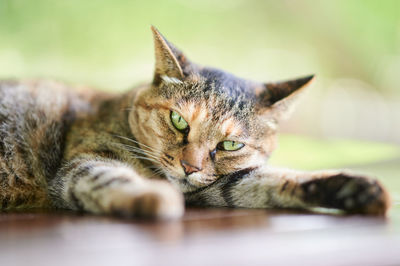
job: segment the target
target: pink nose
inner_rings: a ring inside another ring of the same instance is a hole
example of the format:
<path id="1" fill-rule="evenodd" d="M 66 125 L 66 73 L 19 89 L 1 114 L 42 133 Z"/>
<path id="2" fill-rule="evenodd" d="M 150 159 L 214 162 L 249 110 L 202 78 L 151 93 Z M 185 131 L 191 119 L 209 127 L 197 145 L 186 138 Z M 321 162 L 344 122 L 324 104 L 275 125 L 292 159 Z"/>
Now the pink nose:
<path id="1" fill-rule="evenodd" d="M 182 166 L 186 175 L 189 175 L 195 172 L 196 172 L 203 170 L 199 167 L 194 166 L 190 164 L 186 161 L 184 160 L 180 160 Z"/>

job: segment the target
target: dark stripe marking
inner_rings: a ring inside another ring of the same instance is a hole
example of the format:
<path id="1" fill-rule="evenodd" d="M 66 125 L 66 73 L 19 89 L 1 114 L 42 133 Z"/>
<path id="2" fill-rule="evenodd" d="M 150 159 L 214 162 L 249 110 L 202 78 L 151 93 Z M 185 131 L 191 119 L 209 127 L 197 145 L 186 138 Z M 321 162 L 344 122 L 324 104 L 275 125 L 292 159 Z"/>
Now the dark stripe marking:
<path id="1" fill-rule="evenodd" d="M 72 200 L 73 203 L 78 210 L 82 211 L 84 208 L 82 203 L 78 198 L 75 193 L 75 188 L 77 183 L 79 179 L 87 175 L 88 174 L 91 167 L 89 166 L 82 166 L 82 165 L 77 168 L 78 169 L 74 168 L 70 169 L 70 171 L 76 170 L 75 174 L 74 172 L 67 174 L 72 174 L 70 187 L 69 190 L 69 195 Z M 67 167 L 67 168 L 71 168 L 73 166 L 77 167 L 76 166 L 76 164 L 72 164 Z"/>
<path id="2" fill-rule="evenodd" d="M 287 182 L 286 180 L 280 191 L 281 193 L 285 191 L 287 187 L 287 186 L 289 183 L 288 179 Z"/>
<path id="3" fill-rule="evenodd" d="M 165 152 L 166 157 L 171 160 L 174 160 L 174 157 L 166 153 Z"/>
<path id="4" fill-rule="evenodd" d="M 238 182 L 247 177 L 249 173 L 253 171 L 256 168 L 246 168 L 239 171 L 233 173 L 226 176 L 227 181 L 221 188 L 222 196 L 227 204 L 228 206 L 232 207 L 234 206 L 234 202 L 232 199 L 232 189 Z"/>
<path id="5" fill-rule="evenodd" d="M 123 161 L 119 154 L 116 152 L 106 148 L 104 149 L 98 149 L 94 151 L 97 154 L 103 157 L 117 160 L 122 161 Z"/>
<path id="6" fill-rule="evenodd" d="M 106 187 L 116 182 L 124 184 L 124 183 L 128 183 L 132 180 L 127 178 L 121 177 L 115 177 L 110 179 L 105 182 L 95 186 L 91 189 L 91 191 L 95 191 Z"/>
<path id="7" fill-rule="evenodd" d="M 161 160 L 167 164 L 173 167 L 174 165 L 166 159 L 163 157 L 161 157 Z"/>
<path id="8" fill-rule="evenodd" d="M 3 209 L 7 208 L 10 200 L 10 198 L 7 194 L 2 200 L 2 209 Z"/>

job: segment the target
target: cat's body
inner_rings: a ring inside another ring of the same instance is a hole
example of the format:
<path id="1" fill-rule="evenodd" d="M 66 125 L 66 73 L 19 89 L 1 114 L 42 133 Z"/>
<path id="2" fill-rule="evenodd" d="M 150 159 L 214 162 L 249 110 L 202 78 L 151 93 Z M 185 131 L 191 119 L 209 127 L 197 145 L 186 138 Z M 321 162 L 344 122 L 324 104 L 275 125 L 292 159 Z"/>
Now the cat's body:
<path id="1" fill-rule="evenodd" d="M 156 69 L 153 83 L 123 94 L 106 94 L 86 88 L 73 88 L 59 83 L 46 81 L 26 82 L 0 81 L 0 204 L 2 209 L 41 207 L 60 208 L 126 216 L 177 217 L 183 213 L 184 202 L 195 205 L 259 208 L 283 207 L 296 208 L 320 207 L 336 208 L 355 213 L 384 214 L 389 206 L 388 196 L 380 184 L 373 180 L 338 171 L 324 171 L 311 173 L 272 169 L 266 165 L 268 157 L 274 149 L 277 123 L 286 113 L 301 90 L 313 77 L 308 77 L 288 82 L 273 84 L 261 84 L 240 79 L 219 70 L 201 67 L 189 61 L 153 28 L 156 47 Z"/>

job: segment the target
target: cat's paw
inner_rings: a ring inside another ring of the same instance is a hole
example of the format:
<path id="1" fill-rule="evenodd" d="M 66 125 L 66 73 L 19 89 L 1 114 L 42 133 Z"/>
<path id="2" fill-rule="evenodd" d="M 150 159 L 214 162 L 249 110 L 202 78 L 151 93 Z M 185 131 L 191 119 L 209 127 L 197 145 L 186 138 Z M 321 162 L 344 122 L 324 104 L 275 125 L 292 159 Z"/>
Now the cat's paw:
<path id="1" fill-rule="evenodd" d="M 183 195 L 169 184 L 164 182 L 150 181 L 146 185 L 135 188 L 131 190 L 125 190 L 115 191 L 115 192 L 110 201 L 110 212 L 118 216 L 157 219 L 173 219 L 180 218 L 184 212 L 184 202 Z"/>
<path id="2" fill-rule="evenodd" d="M 385 189 L 377 180 L 345 173 L 341 173 L 336 175 L 325 178 L 317 179 L 305 182 L 301 186 L 303 198 L 306 203 L 316 206 L 340 209 L 345 211 L 348 213 L 353 213 L 375 215 L 385 215 L 385 214 L 390 206 L 390 199 L 389 195 Z"/>

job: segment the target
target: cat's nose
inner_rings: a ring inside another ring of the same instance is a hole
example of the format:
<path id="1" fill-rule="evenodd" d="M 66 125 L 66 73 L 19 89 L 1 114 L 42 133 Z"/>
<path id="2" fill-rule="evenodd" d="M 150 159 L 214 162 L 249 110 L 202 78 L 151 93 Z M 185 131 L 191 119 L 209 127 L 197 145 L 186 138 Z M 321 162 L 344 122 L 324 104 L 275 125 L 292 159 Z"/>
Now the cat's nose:
<path id="1" fill-rule="evenodd" d="M 199 167 L 197 167 L 190 164 L 186 161 L 184 160 L 180 160 L 182 166 L 186 175 L 190 175 L 190 174 L 203 170 Z"/>

